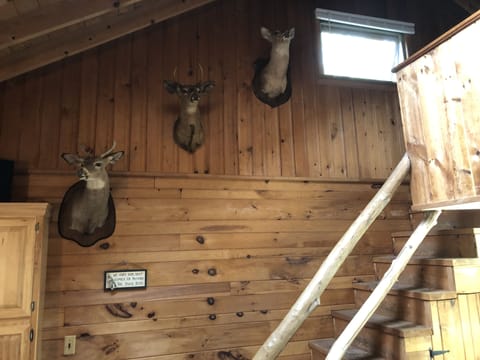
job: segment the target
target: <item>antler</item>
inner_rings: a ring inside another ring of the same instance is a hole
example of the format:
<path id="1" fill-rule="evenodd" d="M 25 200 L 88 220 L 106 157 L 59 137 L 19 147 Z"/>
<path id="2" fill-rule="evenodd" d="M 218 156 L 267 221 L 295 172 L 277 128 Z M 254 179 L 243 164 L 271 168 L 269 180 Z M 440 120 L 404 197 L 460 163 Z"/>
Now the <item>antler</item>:
<path id="1" fill-rule="evenodd" d="M 204 73 L 203 68 L 199 62 L 198 65 L 198 66 L 200 70 L 200 82 L 204 81 L 203 80 L 203 77 Z"/>
<path id="2" fill-rule="evenodd" d="M 110 154 L 116 146 L 116 143 L 114 139 L 112 147 L 108 150 L 102 154 L 101 153 L 100 158 L 102 158 Z"/>
<path id="3" fill-rule="evenodd" d="M 173 71 L 173 81 L 176 82 L 177 82 L 176 76 L 177 68 L 176 66 Z"/>

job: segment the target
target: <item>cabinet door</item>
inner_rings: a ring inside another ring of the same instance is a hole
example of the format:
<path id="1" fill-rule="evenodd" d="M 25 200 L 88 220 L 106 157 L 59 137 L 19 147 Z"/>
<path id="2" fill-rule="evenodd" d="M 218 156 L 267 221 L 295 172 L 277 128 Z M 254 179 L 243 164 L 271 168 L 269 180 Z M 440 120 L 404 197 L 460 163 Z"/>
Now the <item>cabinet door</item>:
<path id="1" fill-rule="evenodd" d="M 32 218 L 0 219 L 0 360 L 28 359 L 30 355 L 30 341 L 29 337 L 31 326 L 31 317 L 32 311 L 31 307 L 33 295 L 34 264 L 35 252 L 35 222 Z"/>
<path id="2" fill-rule="evenodd" d="M 24 318 L 20 319 L 16 319 L 0 320 L 0 360 L 28 360 L 31 356 L 31 347 L 30 336 L 31 326 L 29 318 Z"/>

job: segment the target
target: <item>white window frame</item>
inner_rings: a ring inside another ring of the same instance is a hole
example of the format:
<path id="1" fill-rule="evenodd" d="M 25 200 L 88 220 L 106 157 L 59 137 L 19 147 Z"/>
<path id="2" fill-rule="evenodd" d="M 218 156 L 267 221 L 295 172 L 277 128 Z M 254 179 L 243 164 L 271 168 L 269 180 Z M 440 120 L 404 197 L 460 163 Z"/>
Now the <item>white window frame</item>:
<path id="1" fill-rule="evenodd" d="M 319 66 L 321 77 L 328 78 L 334 78 L 363 80 L 376 82 L 391 83 L 395 82 L 395 78 L 393 74 L 388 79 L 384 78 L 380 79 L 367 76 L 355 75 L 348 74 L 344 75 L 338 73 L 332 74 L 325 73 L 324 69 L 321 36 L 323 31 L 343 33 L 364 34 L 366 39 L 376 37 L 380 38 L 385 37 L 385 39 L 397 41 L 397 51 L 401 53 L 400 62 L 407 58 L 408 55 L 405 42 L 405 34 L 415 34 L 414 24 L 400 21 L 368 16 L 349 13 L 331 10 L 316 8 L 315 13 L 316 19 L 319 20 L 319 37 L 318 41 L 319 45 L 318 51 L 319 57 Z M 398 64 L 393 63 L 389 70 Z M 351 61 L 355 61 L 354 57 Z"/>

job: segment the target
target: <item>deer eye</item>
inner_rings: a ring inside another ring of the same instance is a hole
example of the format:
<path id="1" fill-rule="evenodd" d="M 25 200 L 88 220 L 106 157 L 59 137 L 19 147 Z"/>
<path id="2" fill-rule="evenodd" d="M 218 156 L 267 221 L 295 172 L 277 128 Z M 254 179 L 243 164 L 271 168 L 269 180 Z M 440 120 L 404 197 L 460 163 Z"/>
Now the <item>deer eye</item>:
<path id="1" fill-rule="evenodd" d="M 98 168 L 102 166 L 102 162 L 96 162 L 95 161 L 94 166 Z"/>

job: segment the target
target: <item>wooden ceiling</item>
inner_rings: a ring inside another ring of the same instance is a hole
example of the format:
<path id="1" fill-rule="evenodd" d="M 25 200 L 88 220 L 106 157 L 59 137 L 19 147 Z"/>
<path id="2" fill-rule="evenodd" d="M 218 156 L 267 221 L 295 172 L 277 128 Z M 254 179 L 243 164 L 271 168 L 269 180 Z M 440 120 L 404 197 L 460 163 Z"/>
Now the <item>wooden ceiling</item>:
<path id="1" fill-rule="evenodd" d="M 0 0 L 0 82 L 71 55 L 81 52 L 150 25 L 167 19 L 209 3 L 216 0 Z M 452 0 L 470 13 L 480 9 L 480 0 Z"/>
<path id="2" fill-rule="evenodd" d="M 31 70 L 99 45 L 132 32 L 204 5 L 215 0 L 0 0 L 0 82 Z"/>

